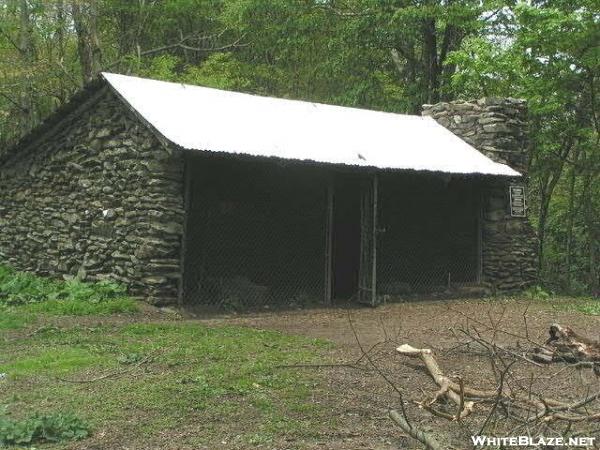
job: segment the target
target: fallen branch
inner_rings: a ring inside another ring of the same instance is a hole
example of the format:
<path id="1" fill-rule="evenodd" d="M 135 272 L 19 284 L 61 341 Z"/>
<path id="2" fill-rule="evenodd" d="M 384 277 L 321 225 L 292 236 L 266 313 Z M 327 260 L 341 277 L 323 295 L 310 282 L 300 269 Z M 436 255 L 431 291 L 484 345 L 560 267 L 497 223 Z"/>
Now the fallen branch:
<path id="1" fill-rule="evenodd" d="M 123 370 L 111 372 L 93 378 L 87 379 L 64 379 L 59 377 L 55 377 L 58 381 L 70 383 L 81 384 L 91 383 L 104 380 L 109 378 L 118 377 L 126 374 L 138 368 L 144 364 L 150 361 L 152 356 L 154 353 L 153 351 L 152 354 L 148 355 L 135 364 Z"/>
<path id="2" fill-rule="evenodd" d="M 476 401 L 487 403 L 493 402 L 492 409 L 485 421 L 482 430 L 489 422 L 491 417 L 501 404 L 505 410 L 519 410 L 527 412 L 527 418 L 513 412 L 508 415 L 527 424 L 537 422 L 546 423 L 561 421 L 572 423 L 594 421 L 600 419 L 600 413 L 591 413 L 581 409 L 585 406 L 600 398 L 600 392 L 574 403 L 569 404 L 548 398 L 505 392 L 504 378 L 511 365 L 507 365 L 501 376 L 500 385 L 497 390 L 493 391 L 475 389 L 464 386 L 462 378 L 456 383 L 444 375 L 435 358 L 431 349 L 419 349 L 403 343 L 397 350 L 400 354 L 411 357 L 419 357 L 423 362 L 430 375 L 439 387 L 432 400 L 417 402 L 419 406 L 437 416 L 454 421 L 458 421 L 473 412 Z M 443 396 L 458 406 L 458 412 L 454 414 L 448 414 L 433 407 Z"/>
<path id="3" fill-rule="evenodd" d="M 437 362 L 433 356 L 433 352 L 429 349 L 417 349 L 407 344 L 403 344 L 396 350 L 403 355 L 413 357 L 417 356 L 421 358 L 430 374 L 440 389 L 436 394 L 433 400 L 426 405 L 430 407 L 440 398 L 444 396 L 457 405 L 460 409 L 452 419 L 459 420 L 467 416 L 473 411 L 475 403 L 472 401 L 464 401 L 464 394 L 479 396 L 484 392 L 477 392 L 470 390 L 468 394 L 467 390 L 462 383 L 457 384 L 443 374 Z"/>
<path id="4" fill-rule="evenodd" d="M 406 433 L 423 444 L 427 449 L 432 450 L 443 450 L 442 445 L 435 440 L 432 436 L 425 432 L 415 427 L 408 424 L 401 414 L 394 410 L 390 410 L 389 416 L 394 423 L 395 423 Z"/>

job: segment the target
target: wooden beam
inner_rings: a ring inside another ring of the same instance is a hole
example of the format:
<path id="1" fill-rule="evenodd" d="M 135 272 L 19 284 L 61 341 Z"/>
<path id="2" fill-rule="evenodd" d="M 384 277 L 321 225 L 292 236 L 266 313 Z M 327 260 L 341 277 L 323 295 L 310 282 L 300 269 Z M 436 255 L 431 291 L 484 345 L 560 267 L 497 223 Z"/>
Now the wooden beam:
<path id="1" fill-rule="evenodd" d="M 325 282 L 324 303 L 331 306 L 333 302 L 332 295 L 332 281 L 333 259 L 333 218 L 334 196 L 334 188 L 332 176 L 330 175 L 327 182 L 326 203 L 327 201 L 326 210 L 326 227 L 325 258 Z"/>
<path id="2" fill-rule="evenodd" d="M 373 185 L 372 189 L 373 193 L 372 208 L 373 210 L 372 237 L 371 243 L 372 247 L 372 282 L 371 289 L 372 287 L 371 302 L 372 306 L 377 305 L 377 229 L 378 225 L 377 221 L 378 209 L 378 194 L 379 184 L 376 172 L 373 176 Z"/>
<path id="3" fill-rule="evenodd" d="M 185 267 L 188 235 L 187 233 L 190 210 L 191 190 L 190 155 L 183 151 L 182 156 L 184 166 L 183 181 L 183 200 L 184 206 L 183 229 L 181 240 L 180 253 L 180 276 L 178 288 L 178 305 L 181 307 L 184 303 L 185 284 L 186 272 Z"/>

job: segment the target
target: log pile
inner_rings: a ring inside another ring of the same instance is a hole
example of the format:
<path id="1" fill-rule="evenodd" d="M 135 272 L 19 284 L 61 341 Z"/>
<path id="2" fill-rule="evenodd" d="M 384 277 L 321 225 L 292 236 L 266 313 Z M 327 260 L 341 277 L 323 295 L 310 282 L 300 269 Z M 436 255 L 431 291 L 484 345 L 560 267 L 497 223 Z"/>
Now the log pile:
<path id="1" fill-rule="evenodd" d="M 548 364 L 555 362 L 565 362 L 574 364 L 587 365 L 593 366 L 596 374 L 600 376 L 600 342 L 591 340 L 578 334 L 569 327 L 562 326 L 558 324 L 552 324 L 549 329 L 549 338 L 543 347 L 534 348 L 531 358 L 538 362 Z"/>
<path id="2" fill-rule="evenodd" d="M 525 424 L 563 422 L 563 423 L 592 422 L 600 420 L 600 412 L 590 410 L 590 406 L 600 399 L 600 392 L 589 394 L 577 402 L 567 403 L 551 398 L 547 398 L 509 389 L 504 382 L 504 377 L 510 370 L 510 365 L 506 367 L 495 389 L 487 390 L 476 389 L 466 386 L 462 378 L 446 376 L 439 365 L 432 350 L 427 348 L 417 348 L 404 343 L 395 349 L 403 356 L 421 359 L 427 371 L 439 389 L 431 397 L 415 402 L 419 407 L 428 411 L 434 415 L 453 421 L 460 421 L 474 412 L 481 406 L 480 410 L 487 409 L 490 418 L 494 410 L 501 409 L 513 419 Z M 600 344 L 577 334 L 572 329 L 554 323 L 549 329 L 550 337 L 544 347 L 535 349 L 534 354 L 539 362 L 550 363 L 559 361 L 592 366 L 597 374 L 600 366 Z"/>

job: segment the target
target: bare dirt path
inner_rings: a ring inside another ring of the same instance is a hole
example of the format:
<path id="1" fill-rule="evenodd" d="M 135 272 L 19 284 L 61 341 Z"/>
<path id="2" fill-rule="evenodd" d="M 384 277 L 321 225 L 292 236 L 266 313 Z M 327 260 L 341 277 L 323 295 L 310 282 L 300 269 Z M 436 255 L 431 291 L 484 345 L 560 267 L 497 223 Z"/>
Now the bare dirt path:
<path id="1" fill-rule="evenodd" d="M 230 315 L 198 320 L 210 325 L 234 324 L 276 330 L 286 333 L 297 334 L 318 338 L 331 340 L 340 346 L 358 350 L 354 334 L 349 324 L 349 318 L 353 322 L 361 341 L 368 346 L 391 336 L 402 342 L 410 342 L 415 345 L 434 348 L 442 347 L 449 339 L 453 345 L 455 341 L 450 329 L 466 322 L 466 316 L 475 318 L 489 325 L 491 317 L 497 322 L 498 327 L 515 333 L 525 331 L 525 317 L 531 338 L 542 341 L 546 339 L 548 327 L 553 322 L 570 324 L 582 333 L 596 339 L 600 339 L 600 316 L 588 316 L 554 307 L 551 303 L 513 300 L 447 300 L 383 305 L 377 308 L 358 307 L 354 308 L 323 308 L 288 311 L 267 312 L 245 315 Z"/>
<path id="2" fill-rule="evenodd" d="M 510 299 L 506 300 L 477 300 L 430 301 L 386 305 L 376 308 L 339 308 L 268 312 L 244 315 L 230 315 L 197 320 L 210 326 L 237 325 L 266 329 L 330 340 L 336 344 L 326 363 L 351 363 L 362 356 L 357 337 L 365 350 L 377 345 L 371 354 L 378 367 L 404 392 L 409 414 L 416 424 L 457 448 L 471 448 L 469 430 L 477 429 L 483 417 L 474 417 L 461 426 L 433 416 L 415 406 L 415 402 L 433 394 L 437 388 L 418 361 L 403 358 L 395 352 L 396 345 L 404 343 L 433 349 L 442 368 L 449 376 L 460 374 L 469 386 L 495 390 L 495 373 L 488 357 L 479 350 L 465 347 L 461 329 L 474 329 L 508 347 L 525 348 L 533 342 L 545 343 L 550 324 L 557 322 L 570 326 L 592 339 L 600 339 L 600 317 L 585 315 L 558 303 Z M 341 367 L 316 369 L 310 368 L 298 370 L 321 370 L 329 385 L 319 394 L 323 397 L 317 400 L 329 406 L 331 415 L 336 416 L 339 425 L 320 441 L 297 443 L 285 448 L 387 449 L 416 448 L 387 418 L 388 407 L 399 408 L 398 397 L 379 374 Z M 521 360 L 512 369 L 515 379 L 531 383 L 531 387 L 551 397 L 567 401 L 575 401 L 590 392 L 600 390 L 600 379 L 587 372 L 534 366 Z M 591 424 L 584 432 L 600 434 Z M 507 432 L 499 427 L 497 433 Z M 492 329 L 503 330 L 496 334 Z"/>

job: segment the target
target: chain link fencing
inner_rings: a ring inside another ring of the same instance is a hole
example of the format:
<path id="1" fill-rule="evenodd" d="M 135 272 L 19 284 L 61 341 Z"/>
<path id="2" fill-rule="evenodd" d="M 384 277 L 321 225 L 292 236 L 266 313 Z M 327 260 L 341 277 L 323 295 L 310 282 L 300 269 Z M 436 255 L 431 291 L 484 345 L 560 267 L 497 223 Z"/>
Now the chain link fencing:
<path id="1" fill-rule="evenodd" d="M 380 177 L 377 249 L 377 289 L 379 297 L 386 296 L 391 299 L 404 299 L 427 294 L 450 294 L 453 289 L 464 286 L 478 283 L 479 277 L 480 246 L 481 238 L 479 234 L 480 206 L 480 184 L 471 178 L 413 175 L 400 176 L 386 175 Z"/>
<path id="2" fill-rule="evenodd" d="M 365 230 L 365 204 L 364 187 L 371 174 L 334 172 L 320 167 L 226 158 L 193 160 L 188 166 L 187 213 L 184 266 L 183 299 L 186 305 L 223 310 L 239 310 L 299 307 L 357 300 L 362 271 L 373 269 L 364 265 L 376 264 L 377 296 L 378 301 L 404 300 L 427 294 L 447 291 L 450 285 L 477 283 L 479 270 L 479 185 L 471 179 L 391 173 L 380 174 L 377 204 L 376 253 L 360 247 L 373 240 L 363 238 L 366 232 L 373 233 L 372 226 Z"/>
<path id="3" fill-rule="evenodd" d="M 322 302 L 325 288 L 325 256 L 324 251 L 325 235 L 326 185 L 322 172 L 306 167 L 286 167 L 274 163 L 222 160 L 206 161 L 192 169 L 185 248 L 184 295 L 187 304 L 200 304 L 221 309 L 241 309 L 286 306 L 303 306 Z"/>

